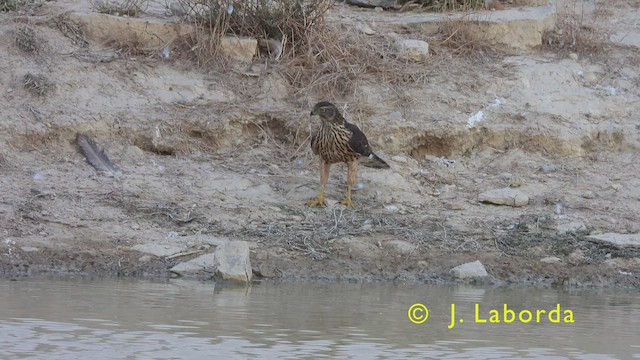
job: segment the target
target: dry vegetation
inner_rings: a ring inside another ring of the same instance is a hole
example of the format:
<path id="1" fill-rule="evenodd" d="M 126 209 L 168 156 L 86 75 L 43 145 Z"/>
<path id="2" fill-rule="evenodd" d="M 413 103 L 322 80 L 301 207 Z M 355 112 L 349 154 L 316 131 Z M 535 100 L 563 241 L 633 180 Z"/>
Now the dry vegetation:
<path id="1" fill-rule="evenodd" d="M 33 94 L 39 96 L 45 96 L 55 89 L 55 85 L 45 76 L 41 74 L 37 74 L 27 73 L 23 78 L 23 84 L 24 88 Z"/>
<path id="2" fill-rule="evenodd" d="M 106 0 L 108 1 L 96 1 L 95 6 L 97 12 L 107 14 L 119 16 L 123 16 L 136 17 L 144 12 L 144 8 L 148 1 L 149 0 L 125 0 L 121 2 Z"/>
<path id="3" fill-rule="evenodd" d="M 610 42 L 611 30 L 607 24 L 607 18 L 611 16 L 610 10 L 613 6 L 613 0 L 595 1 L 595 9 L 591 11 L 585 7 L 584 3 L 572 0 L 559 5 L 557 14 L 556 29 L 545 34 L 543 38 L 543 47 L 549 49 L 560 51 L 567 51 L 592 54 L 598 53 L 605 49 L 606 45 Z"/>

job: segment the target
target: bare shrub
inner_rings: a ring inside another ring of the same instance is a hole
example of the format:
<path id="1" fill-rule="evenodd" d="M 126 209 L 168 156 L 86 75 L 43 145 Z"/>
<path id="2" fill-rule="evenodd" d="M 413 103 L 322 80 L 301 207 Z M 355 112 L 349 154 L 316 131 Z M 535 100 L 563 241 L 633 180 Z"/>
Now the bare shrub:
<path id="1" fill-rule="evenodd" d="M 108 0 L 106 1 L 100 1 L 95 4 L 96 11 L 100 13 L 119 16 L 123 16 L 136 17 L 145 12 L 143 8 L 144 8 L 148 1 L 149 0 L 125 0 L 121 2 Z"/>
<path id="2" fill-rule="evenodd" d="M 437 38 L 433 39 L 430 44 L 435 51 L 446 48 L 456 56 L 474 57 L 500 54 L 500 48 L 492 43 L 481 30 L 477 22 L 470 18 L 471 15 L 466 15 L 460 18 L 444 20 L 440 24 Z"/>
<path id="3" fill-rule="evenodd" d="M 55 89 L 55 85 L 47 79 L 47 77 L 41 74 L 37 74 L 27 73 L 23 78 L 23 84 L 24 88 L 35 95 L 40 96 L 45 96 L 53 90 Z"/>
<path id="4" fill-rule="evenodd" d="M 60 30 L 63 35 L 71 40 L 73 43 L 82 47 L 87 47 L 89 44 L 86 38 L 85 32 L 83 28 L 80 24 L 75 21 L 71 19 L 68 13 L 64 13 L 60 15 L 55 17 L 50 20 L 50 24 Z"/>
<path id="5" fill-rule="evenodd" d="M 14 35 L 14 41 L 17 47 L 21 49 L 23 52 L 31 54 L 38 52 L 40 46 L 34 29 L 28 26 L 20 26 L 15 30 Z"/>
<path id="6" fill-rule="evenodd" d="M 431 11 L 452 11 L 450 10 L 460 11 L 475 10 L 483 7 L 486 2 L 483 0 L 419 0 L 418 3 L 420 3 L 424 9 Z"/>
<path id="7" fill-rule="evenodd" d="M 285 52 L 291 56 L 304 51 L 308 44 L 308 33 L 311 28 L 323 27 L 324 23 L 324 15 L 333 4 L 333 0 L 313 0 L 306 2 L 295 0 L 272 1 L 258 0 L 247 0 L 236 2 L 221 0 L 208 0 L 202 1 L 182 0 L 181 4 L 188 14 L 188 21 L 192 22 L 200 31 L 191 38 L 186 41 L 194 51 L 199 64 L 205 65 L 214 60 L 221 60 L 216 56 L 219 52 L 220 39 L 227 34 L 252 37 L 260 39 L 276 39 L 284 44 Z"/>
<path id="8" fill-rule="evenodd" d="M 596 53 L 602 51 L 606 44 L 610 42 L 611 32 L 607 24 L 606 17 L 610 16 L 611 1 L 596 1 L 594 9 L 589 9 L 585 7 L 585 3 L 574 0 L 569 0 L 558 5 L 556 27 L 554 30 L 547 32 L 543 35 L 543 48 L 585 53 Z"/>

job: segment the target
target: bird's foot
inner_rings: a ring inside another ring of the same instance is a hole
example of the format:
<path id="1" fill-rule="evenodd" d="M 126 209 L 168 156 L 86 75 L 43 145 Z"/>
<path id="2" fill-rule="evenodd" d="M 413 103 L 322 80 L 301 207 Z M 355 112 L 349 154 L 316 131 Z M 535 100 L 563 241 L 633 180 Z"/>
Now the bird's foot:
<path id="1" fill-rule="evenodd" d="M 324 194 L 321 193 L 316 199 L 308 201 L 307 204 L 309 207 L 314 208 L 319 207 L 317 206 L 325 205 Z"/>
<path id="2" fill-rule="evenodd" d="M 352 201 L 350 197 L 345 197 L 341 202 L 341 204 L 347 206 L 345 207 L 355 209 L 355 206 Z"/>
<path id="3" fill-rule="evenodd" d="M 348 187 L 347 192 L 345 197 L 341 202 L 341 204 L 345 205 L 348 209 L 349 208 L 355 209 L 355 205 L 353 203 L 351 199 L 352 190 L 351 187 Z"/>

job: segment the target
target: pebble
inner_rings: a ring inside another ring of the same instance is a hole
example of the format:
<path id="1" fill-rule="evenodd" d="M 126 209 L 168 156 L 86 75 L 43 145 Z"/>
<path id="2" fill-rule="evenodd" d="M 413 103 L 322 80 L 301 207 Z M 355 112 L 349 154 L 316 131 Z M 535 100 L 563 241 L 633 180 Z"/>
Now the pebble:
<path id="1" fill-rule="evenodd" d="M 464 203 L 460 202 L 453 202 L 445 204 L 445 208 L 449 210 L 464 210 L 465 208 Z"/>
<path id="2" fill-rule="evenodd" d="M 574 53 L 571 53 L 567 56 L 571 59 L 575 61 L 577 61 L 579 57 L 578 58 L 578 54 Z"/>
<path id="3" fill-rule="evenodd" d="M 540 262 L 551 264 L 557 264 L 562 262 L 563 261 L 559 258 L 554 256 L 549 256 L 551 257 L 546 257 L 540 260 Z"/>
<path id="4" fill-rule="evenodd" d="M 398 206 L 394 205 L 388 205 L 384 207 L 384 211 L 389 214 L 394 214 L 399 212 L 400 210 L 400 208 Z"/>
<path id="5" fill-rule="evenodd" d="M 540 171 L 544 173 L 548 173 L 558 171 L 558 167 L 557 167 L 553 165 L 544 165 L 540 167 Z"/>
<path id="6" fill-rule="evenodd" d="M 593 191 L 587 190 L 589 191 L 585 191 L 582 195 L 583 198 L 588 199 L 594 199 L 595 197 L 595 193 Z"/>

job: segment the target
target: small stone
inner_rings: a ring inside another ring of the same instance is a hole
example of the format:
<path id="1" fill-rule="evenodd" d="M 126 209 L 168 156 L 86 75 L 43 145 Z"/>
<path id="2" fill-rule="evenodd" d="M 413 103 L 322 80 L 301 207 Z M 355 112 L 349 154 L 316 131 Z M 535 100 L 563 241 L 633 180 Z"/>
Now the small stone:
<path id="1" fill-rule="evenodd" d="M 426 61 L 429 56 L 429 44 L 425 41 L 413 39 L 400 39 L 395 42 L 395 45 L 399 52 L 402 57 L 409 60 L 416 62 L 422 62 Z"/>
<path id="2" fill-rule="evenodd" d="M 623 187 L 619 184 L 612 184 L 611 186 L 616 192 L 621 190 L 622 188 Z"/>
<path id="3" fill-rule="evenodd" d="M 515 206 L 517 207 L 527 205 L 529 201 L 529 196 L 525 193 L 520 190 L 509 188 L 504 188 L 500 189 L 496 189 L 487 191 L 480 194 L 478 198 L 479 202 L 488 203 L 499 205 L 504 205 Z"/>
<path id="4" fill-rule="evenodd" d="M 422 260 L 417 262 L 417 265 L 420 269 L 422 271 L 427 268 L 428 268 L 429 265 L 427 261 Z"/>
<path id="5" fill-rule="evenodd" d="M 585 191 L 581 196 L 586 199 L 594 199 L 595 197 L 595 193 L 593 191 L 587 190 L 589 191 Z"/>
<path id="6" fill-rule="evenodd" d="M 480 261 L 476 260 L 476 261 L 460 265 L 450 270 L 450 272 L 454 277 L 458 279 L 477 278 L 483 278 L 489 276 L 484 266 Z"/>
<path id="7" fill-rule="evenodd" d="M 393 205 L 388 205 L 384 207 L 384 212 L 388 213 L 389 214 L 394 214 L 399 212 L 400 210 L 401 209 L 397 206 L 392 204 Z"/>
<path id="8" fill-rule="evenodd" d="M 39 248 L 35 247 L 25 246 L 20 248 L 23 250 L 21 251 L 28 252 L 36 252 L 40 251 Z"/>
<path id="9" fill-rule="evenodd" d="M 539 170 L 543 173 L 548 173 L 558 171 L 558 169 L 556 166 L 552 165 L 542 165 Z"/>
<path id="10" fill-rule="evenodd" d="M 378 12 L 382 12 L 385 10 L 381 7 L 378 6 L 374 8 L 374 11 Z"/>
<path id="11" fill-rule="evenodd" d="M 460 202 L 453 202 L 445 204 L 445 208 L 449 210 L 464 210 L 465 208 L 465 207 L 464 203 Z"/>
<path id="12" fill-rule="evenodd" d="M 415 245 L 405 241 L 401 240 L 390 240 L 392 241 L 388 241 L 384 244 L 390 247 L 396 252 L 400 254 L 407 255 L 411 254 L 412 253 L 416 250 L 416 246 Z"/>
<path id="13" fill-rule="evenodd" d="M 587 83 L 592 84 L 596 83 L 598 80 L 598 78 L 596 74 L 592 72 L 591 72 L 584 74 L 584 78 Z"/>
<path id="14" fill-rule="evenodd" d="M 541 262 L 551 264 L 557 264 L 562 262 L 563 261 L 559 258 L 554 256 L 548 256 L 550 257 L 546 257 L 540 260 Z"/>
<path id="15" fill-rule="evenodd" d="M 355 29 L 358 31 L 366 35 L 370 35 L 369 36 L 376 34 L 376 31 L 374 30 L 368 25 L 364 23 L 358 22 L 357 24 L 356 22 Z"/>
<path id="16" fill-rule="evenodd" d="M 575 61 L 577 61 L 579 57 L 578 58 L 578 54 L 574 53 L 571 53 L 567 56 L 571 59 Z"/>
<path id="17" fill-rule="evenodd" d="M 13 89 L 12 88 L 8 88 L 6 92 L 8 93 L 12 93 L 13 91 Z"/>
<path id="18" fill-rule="evenodd" d="M 147 263 L 151 261 L 152 259 L 151 255 L 144 255 L 138 259 L 138 262 L 143 263 Z"/>

